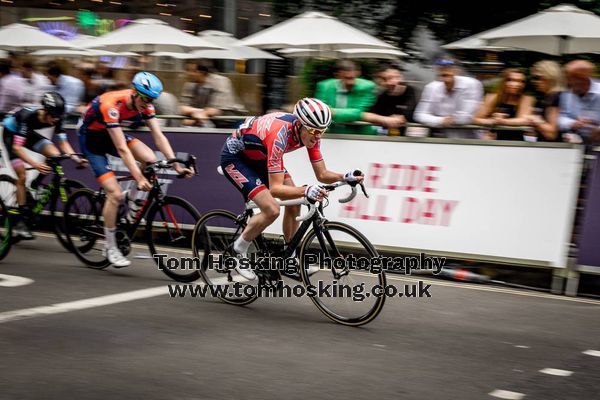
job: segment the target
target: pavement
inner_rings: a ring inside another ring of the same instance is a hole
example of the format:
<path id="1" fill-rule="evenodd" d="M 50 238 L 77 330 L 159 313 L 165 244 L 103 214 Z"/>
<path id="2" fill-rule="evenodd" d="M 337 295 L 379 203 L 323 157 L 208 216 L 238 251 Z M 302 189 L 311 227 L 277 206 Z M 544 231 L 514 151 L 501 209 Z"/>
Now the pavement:
<path id="1" fill-rule="evenodd" d="M 18 243 L 0 264 L 0 400 L 53 399 L 262 399 L 511 399 L 593 399 L 600 391 L 600 300 L 567 297 L 487 285 L 466 284 L 416 276 L 388 276 L 390 283 L 398 285 L 423 281 L 431 286 L 431 298 L 389 298 L 377 320 L 363 327 L 355 328 L 334 324 L 322 315 L 308 298 L 260 299 L 245 308 L 224 304 L 217 299 L 171 298 L 166 287 L 171 281 L 147 258 L 135 259 L 131 268 L 95 270 L 84 267 L 49 234 L 38 233 L 36 241 Z M 133 252 L 145 256 L 143 246 Z"/>

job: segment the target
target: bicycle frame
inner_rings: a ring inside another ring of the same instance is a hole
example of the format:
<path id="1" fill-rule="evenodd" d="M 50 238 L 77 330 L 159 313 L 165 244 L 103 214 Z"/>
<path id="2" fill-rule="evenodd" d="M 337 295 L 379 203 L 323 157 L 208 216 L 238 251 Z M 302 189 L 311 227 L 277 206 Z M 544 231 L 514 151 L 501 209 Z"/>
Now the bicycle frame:
<path id="1" fill-rule="evenodd" d="M 61 183 L 62 177 L 65 176 L 61 166 L 57 163 L 58 164 L 53 165 L 53 169 L 54 173 L 51 181 L 47 185 L 41 196 L 37 200 L 32 208 L 32 213 L 35 215 L 39 214 L 52 198 L 52 196 L 58 195 L 63 203 L 66 203 L 67 199 L 67 195 L 63 185 Z M 40 181 L 45 177 L 42 174 Z"/>

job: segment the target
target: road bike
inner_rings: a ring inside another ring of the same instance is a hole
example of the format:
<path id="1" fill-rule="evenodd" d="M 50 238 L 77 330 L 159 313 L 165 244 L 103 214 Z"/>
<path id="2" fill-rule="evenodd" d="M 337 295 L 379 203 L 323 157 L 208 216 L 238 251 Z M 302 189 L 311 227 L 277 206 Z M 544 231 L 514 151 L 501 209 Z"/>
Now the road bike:
<path id="1" fill-rule="evenodd" d="M 174 251 L 191 254 L 191 234 L 193 226 L 200 217 L 199 212 L 188 202 L 182 198 L 165 195 L 161 187 L 171 180 L 158 179 L 158 171 L 172 168 L 173 163 L 180 163 L 194 170 L 196 174 L 195 157 L 191 156 L 186 160 L 177 159 L 163 160 L 148 165 L 144 170 L 144 175 L 152 183 L 152 187 L 142 205 L 133 217 L 125 205 L 120 206 L 117 220 L 116 233 L 117 244 L 123 255 L 128 255 L 134 246 L 133 241 L 140 227 L 145 225 L 145 238 L 150 254 L 162 271 L 172 279 L 178 279 L 178 271 L 169 269 L 161 259 L 153 256 L 161 252 Z M 106 196 L 103 190 L 95 191 L 88 189 L 75 191 L 67 202 L 64 215 L 64 225 L 67 239 L 76 257 L 91 268 L 100 269 L 106 268 L 109 263 L 103 252 L 105 240 L 102 212 Z M 132 176 L 118 177 L 118 182 L 134 181 Z"/>
<path id="2" fill-rule="evenodd" d="M 76 190 L 86 187 L 81 181 L 64 178 L 64 173 L 60 163 L 65 160 L 70 159 L 72 155 L 63 155 L 52 157 L 47 157 L 45 162 L 52 168 L 52 176 L 48 184 L 43 183 L 47 175 L 39 174 L 31 183 L 26 192 L 26 204 L 32 216 L 24 216 L 30 229 L 40 224 L 43 216 L 48 213 L 50 227 L 56 235 L 60 243 L 69 251 L 69 246 L 63 229 L 62 218 L 62 212 L 69 196 Z M 0 177 L 0 197 L 9 210 L 13 224 L 16 220 L 19 213 L 16 192 L 16 178 L 3 173 Z M 20 241 L 20 237 L 16 236 L 12 238 L 13 243 Z M 28 171 L 35 168 L 27 168 Z M 80 156 L 84 154 L 74 154 Z"/>
<path id="3" fill-rule="evenodd" d="M 280 206 L 304 205 L 309 209 L 307 215 L 296 217 L 302 223 L 291 241 L 286 244 L 265 234 L 260 235 L 253 241 L 248 254 L 254 254 L 257 261 L 266 256 L 276 256 L 279 260 L 296 259 L 298 267 L 292 274 L 285 268 L 274 268 L 254 263 L 253 268 L 258 278 L 259 286 L 276 288 L 285 277 L 302 282 L 305 288 L 329 284 L 345 285 L 351 289 L 362 286 L 365 297 L 362 301 L 343 297 L 310 296 L 311 300 L 324 315 L 337 323 L 353 326 L 364 325 L 374 320 L 383 308 L 385 298 L 366 295 L 369 291 L 366 285 L 385 287 L 386 279 L 384 271 L 373 273 L 360 271 L 352 266 L 349 260 L 361 258 L 372 259 L 379 255 L 367 238 L 354 228 L 346 224 L 327 220 L 322 213 L 328 204 L 328 200 L 311 204 L 305 198 L 293 200 L 277 201 Z M 207 285 L 246 285 L 251 283 L 229 268 L 215 267 L 215 260 L 222 260 L 233 255 L 232 249 L 234 240 L 239 236 L 258 207 L 254 202 L 248 202 L 243 213 L 238 215 L 226 210 L 213 210 L 203 215 L 195 226 L 192 239 L 192 251 L 199 261 L 199 267 L 189 279 L 202 278 Z M 259 298 L 242 290 L 232 291 L 217 296 L 224 302 L 236 305 L 247 305 Z M 352 200 L 356 194 L 356 184 L 351 184 L 352 192 L 348 197 L 338 201 L 343 203 Z M 343 182 L 323 186 L 329 192 L 349 183 Z M 315 264 L 319 266 L 318 272 L 311 274 L 308 269 Z M 361 183 L 361 189 L 367 195 Z"/>

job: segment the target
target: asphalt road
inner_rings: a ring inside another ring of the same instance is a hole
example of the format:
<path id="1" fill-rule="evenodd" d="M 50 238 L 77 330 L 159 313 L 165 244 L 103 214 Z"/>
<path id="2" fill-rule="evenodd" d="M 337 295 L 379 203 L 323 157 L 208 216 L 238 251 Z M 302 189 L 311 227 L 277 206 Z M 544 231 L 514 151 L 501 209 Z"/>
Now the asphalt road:
<path id="1" fill-rule="evenodd" d="M 120 270 L 111 268 L 101 271 L 85 268 L 51 237 L 39 237 L 36 241 L 18 244 L 0 264 L 0 344 L 0 399 L 313 399 L 578 399 L 596 399 L 600 390 L 600 301 L 429 279 L 431 298 L 389 299 L 377 320 L 362 328 L 350 328 L 329 322 L 307 298 L 261 299 L 247 307 L 228 306 L 214 299 L 170 298 L 166 289 L 169 280 L 147 259 L 136 259 L 131 267 Z M 418 281 L 420 277 L 392 277 L 390 281 L 396 284 Z M 28 284 L 10 287 L 16 276 L 32 280 Z"/>

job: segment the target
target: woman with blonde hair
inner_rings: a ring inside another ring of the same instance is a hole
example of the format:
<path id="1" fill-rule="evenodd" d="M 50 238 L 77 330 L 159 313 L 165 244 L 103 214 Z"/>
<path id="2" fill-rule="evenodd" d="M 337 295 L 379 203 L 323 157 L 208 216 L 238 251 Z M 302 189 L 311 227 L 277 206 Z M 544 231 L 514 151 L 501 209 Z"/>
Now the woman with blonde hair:
<path id="1" fill-rule="evenodd" d="M 559 107 L 559 103 L 560 93 L 563 89 L 563 76 L 561 68 L 557 62 L 548 60 L 536 62 L 531 68 L 532 81 L 536 91 L 536 105 L 532 113 L 529 117 L 530 124 L 535 127 L 538 141 L 560 141 L 558 125 Z"/>
<path id="2" fill-rule="evenodd" d="M 524 94 L 525 84 L 525 75 L 521 70 L 514 68 L 508 68 L 503 71 L 501 77 L 501 81 L 496 92 L 486 95 L 484 102 L 473 119 L 473 123 L 480 125 L 506 125 L 521 126 L 530 124 L 529 116 L 532 114 L 532 107 L 535 101 L 533 97 Z M 516 131 L 500 130 L 490 132 L 489 138 L 500 140 L 510 140 L 523 141 L 523 131 Z"/>

